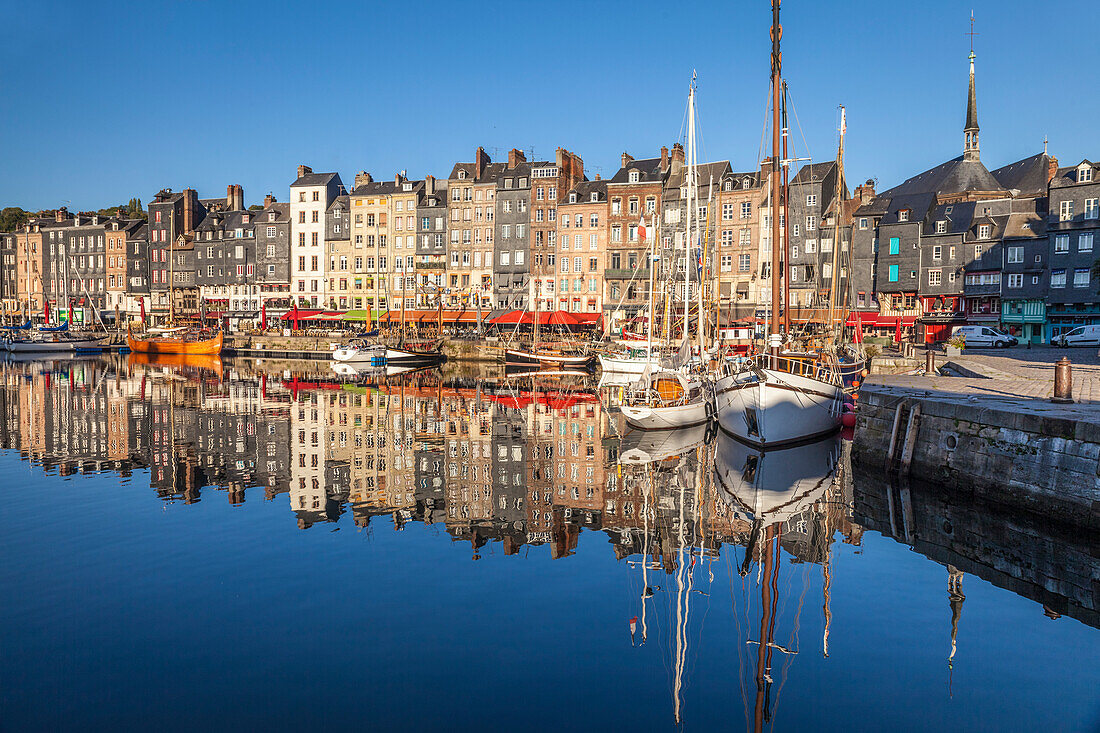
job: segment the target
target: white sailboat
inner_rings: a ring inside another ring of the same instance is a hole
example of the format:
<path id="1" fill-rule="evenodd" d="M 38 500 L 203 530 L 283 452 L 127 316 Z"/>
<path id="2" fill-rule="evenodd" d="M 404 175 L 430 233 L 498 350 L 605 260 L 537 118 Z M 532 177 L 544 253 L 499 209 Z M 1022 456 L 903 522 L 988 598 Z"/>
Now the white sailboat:
<path id="1" fill-rule="evenodd" d="M 686 237 L 685 244 L 683 344 L 675 363 L 655 371 L 647 364 L 639 381 L 630 389 L 624 392 L 623 403 L 620 408 L 628 424 L 639 429 L 670 429 L 683 428 L 704 424 L 710 420 L 714 411 L 708 382 L 688 372 L 687 368 L 691 355 L 689 324 L 689 316 L 691 297 L 691 248 L 696 230 L 692 225 L 698 217 L 694 209 L 697 203 L 697 158 L 695 142 L 695 75 L 693 74 L 688 100 L 688 138 L 686 176 Z M 700 344 L 702 339 L 702 310 L 698 312 Z M 652 262 L 650 262 L 651 280 L 651 317 L 653 312 L 652 301 Z M 650 329 L 650 346 L 652 343 L 652 329 Z"/>
<path id="2" fill-rule="evenodd" d="M 721 428 L 735 437 L 755 446 L 770 447 L 792 444 L 826 436 L 839 429 L 844 400 L 844 386 L 840 363 L 834 353 L 806 355 L 785 355 L 781 352 L 785 336 L 780 316 L 783 303 L 780 272 L 785 261 L 779 212 L 788 192 L 781 182 L 781 131 L 780 114 L 783 83 L 781 73 L 779 10 L 778 0 L 773 0 L 772 51 L 772 144 L 770 181 L 771 231 L 771 315 L 769 321 L 768 352 L 735 367 L 728 365 L 717 376 L 714 387 L 717 417 Z"/>

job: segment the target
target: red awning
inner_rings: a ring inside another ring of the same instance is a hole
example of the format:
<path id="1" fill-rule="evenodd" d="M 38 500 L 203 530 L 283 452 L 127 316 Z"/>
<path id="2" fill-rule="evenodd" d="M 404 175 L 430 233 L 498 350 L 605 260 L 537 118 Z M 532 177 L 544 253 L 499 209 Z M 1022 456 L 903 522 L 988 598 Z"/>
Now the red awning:
<path id="1" fill-rule="evenodd" d="M 306 310 L 302 309 L 297 311 L 297 320 L 315 319 L 315 317 L 324 312 L 320 310 Z M 293 320 L 295 317 L 295 311 L 291 310 L 281 316 L 282 320 Z"/>
<path id="2" fill-rule="evenodd" d="M 477 310 L 442 310 L 442 322 L 453 324 L 464 323 L 477 324 Z M 406 323 L 419 323 L 430 324 L 439 322 L 441 313 L 437 310 L 410 310 L 404 310 L 404 316 Z M 378 320 L 381 323 L 401 323 L 402 315 L 400 310 L 390 310 L 380 316 Z"/>

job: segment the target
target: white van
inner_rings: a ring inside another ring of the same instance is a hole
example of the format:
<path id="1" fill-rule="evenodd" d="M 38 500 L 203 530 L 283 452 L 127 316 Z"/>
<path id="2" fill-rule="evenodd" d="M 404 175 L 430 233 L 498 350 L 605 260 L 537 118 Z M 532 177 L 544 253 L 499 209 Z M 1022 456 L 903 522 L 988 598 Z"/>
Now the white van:
<path id="1" fill-rule="evenodd" d="M 980 347 L 991 347 L 998 348 L 1017 345 L 1019 339 L 997 329 L 986 326 L 972 325 L 974 326 L 957 326 L 952 331 L 952 337 L 963 337 L 965 341 L 965 346 L 969 348 Z"/>
<path id="2" fill-rule="evenodd" d="M 1064 347 L 1085 346 L 1095 347 L 1100 346 L 1100 325 L 1088 325 L 1075 328 L 1053 339 L 1054 344 Z"/>

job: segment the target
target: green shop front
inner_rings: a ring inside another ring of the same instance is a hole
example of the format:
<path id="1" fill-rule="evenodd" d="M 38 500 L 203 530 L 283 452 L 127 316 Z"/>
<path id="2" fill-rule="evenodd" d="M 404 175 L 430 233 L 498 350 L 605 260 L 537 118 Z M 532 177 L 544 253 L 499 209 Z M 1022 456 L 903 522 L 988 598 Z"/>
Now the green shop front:
<path id="1" fill-rule="evenodd" d="M 1021 344 L 1031 343 L 1037 345 L 1045 342 L 1044 326 L 1046 322 L 1046 305 L 1042 299 L 1002 299 L 1001 304 L 1001 323 L 1005 331 L 1017 337 Z"/>

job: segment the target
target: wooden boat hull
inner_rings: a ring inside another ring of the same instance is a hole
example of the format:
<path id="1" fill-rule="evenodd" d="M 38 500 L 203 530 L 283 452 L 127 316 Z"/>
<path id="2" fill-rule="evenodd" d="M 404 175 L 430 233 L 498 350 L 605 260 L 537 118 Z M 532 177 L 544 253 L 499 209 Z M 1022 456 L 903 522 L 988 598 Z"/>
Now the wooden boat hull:
<path id="1" fill-rule="evenodd" d="M 596 359 L 590 355 L 579 355 L 557 354 L 542 352 L 533 352 L 509 349 L 505 351 L 505 364 L 530 364 L 559 367 L 590 368 Z"/>
<path id="2" fill-rule="evenodd" d="M 759 372 L 747 371 L 722 377 L 715 383 L 715 399 L 718 422 L 723 431 L 748 444 L 759 447 L 777 447 L 821 438 L 839 430 L 845 395 L 839 386 L 815 378 L 766 369 Z"/>
<path id="3" fill-rule="evenodd" d="M 13 341 L 5 343 L 5 349 L 12 353 L 62 353 L 79 351 L 88 352 L 97 351 L 102 349 L 101 339 L 83 339 L 77 340 L 42 341 Z"/>
<path id="4" fill-rule="evenodd" d="M 213 371 L 220 375 L 222 371 L 222 362 L 220 356 L 208 354 L 143 353 L 139 352 L 131 352 L 127 357 L 128 363 L 133 364 L 179 368 L 184 367 Z"/>
<path id="5" fill-rule="evenodd" d="M 218 355 L 220 355 L 223 345 L 223 334 L 219 331 L 214 338 L 198 341 L 188 341 L 183 339 L 168 337 L 159 337 L 147 339 L 138 338 L 131 334 L 127 334 L 127 345 L 133 353 L 156 354 Z"/>
<path id="6" fill-rule="evenodd" d="M 446 361 L 446 356 L 440 351 L 420 351 L 396 348 L 387 348 L 385 352 L 385 358 L 386 364 L 406 364 L 419 363 L 424 364 L 440 362 Z"/>
<path id="7" fill-rule="evenodd" d="M 602 354 L 598 356 L 599 363 L 603 371 L 625 374 L 643 374 L 648 366 L 652 371 L 660 368 L 660 358 L 655 356 L 636 358 L 610 356 Z"/>

